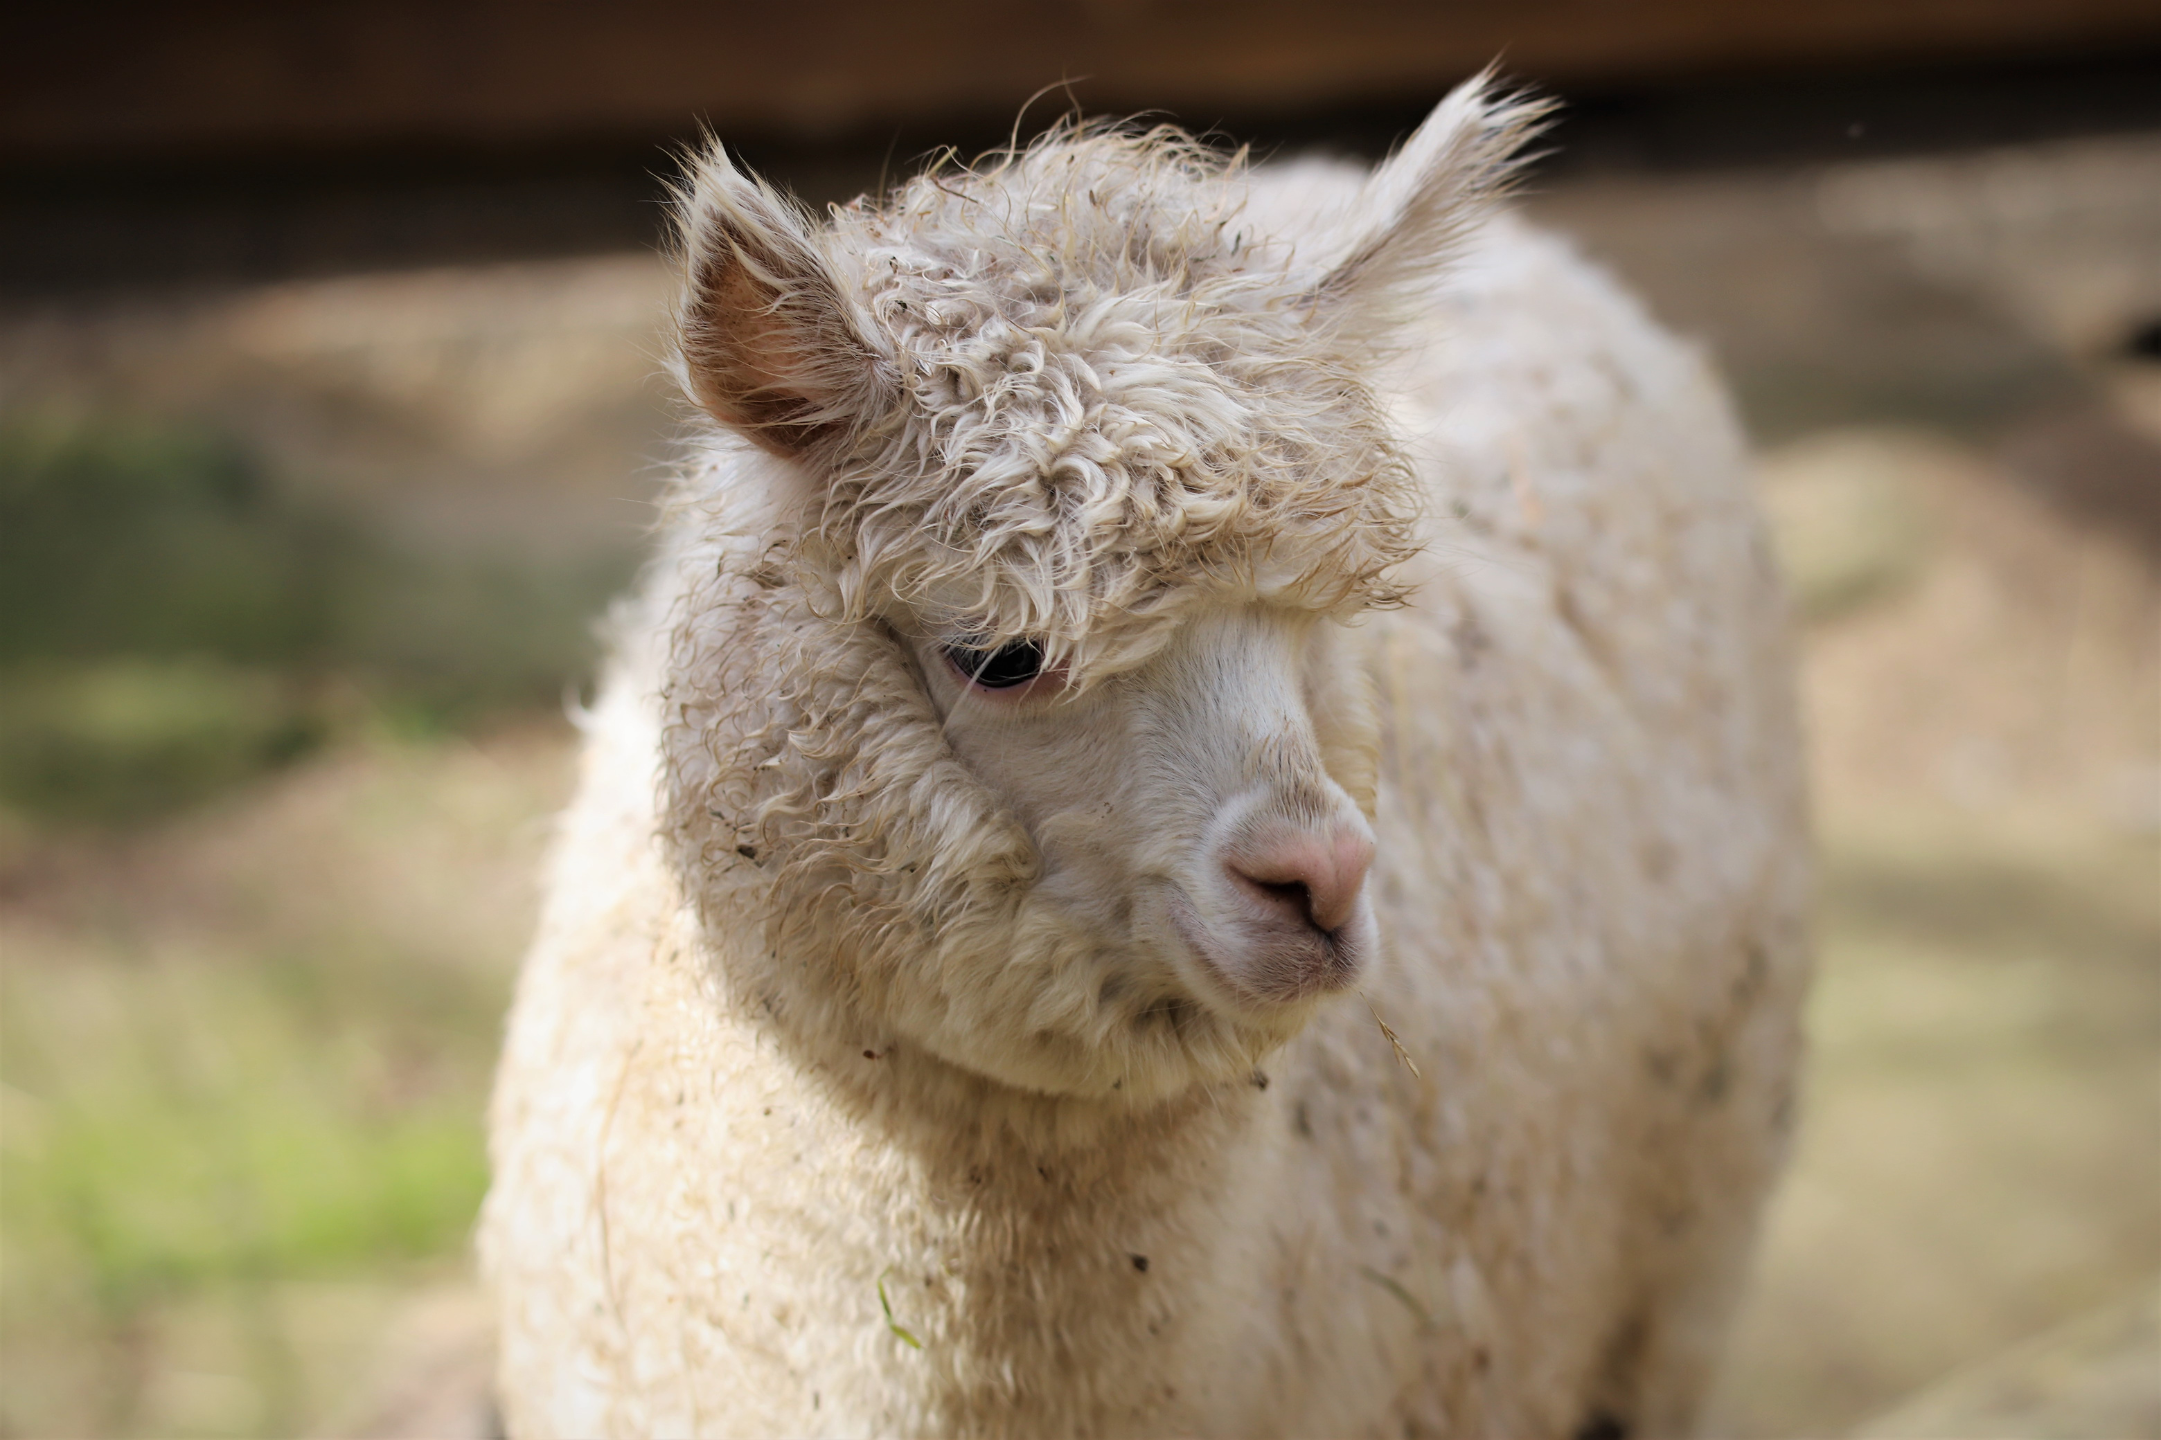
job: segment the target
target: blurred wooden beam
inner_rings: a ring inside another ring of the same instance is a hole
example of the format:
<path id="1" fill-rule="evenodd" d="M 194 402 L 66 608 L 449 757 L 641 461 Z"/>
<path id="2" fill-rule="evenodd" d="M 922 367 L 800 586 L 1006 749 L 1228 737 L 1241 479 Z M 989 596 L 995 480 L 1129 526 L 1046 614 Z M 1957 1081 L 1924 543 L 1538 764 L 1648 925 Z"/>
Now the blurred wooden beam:
<path id="1" fill-rule="evenodd" d="M 1499 56 L 1512 74 L 1575 88 L 1758 69 L 1936 62 L 2161 47 L 2161 4 L 2153 0 L 1313 0 L 959 0 L 933 7 L 888 0 L 810 0 L 752 5 L 655 0 L 576 4 L 560 0 L 334 0 L 323 4 L 214 1 L 188 5 L 24 6 L 0 25 L 0 155 L 30 161 L 415 143 L 522 143 L 594 135 L 680 135 L 690 124 L 812 137 L 902 120 L 1012 113 L 1033 91 L 1066 79 L 1089 110 L 1168 108 L 1191 120 L 1319 107 L 1438 90 Z"/>

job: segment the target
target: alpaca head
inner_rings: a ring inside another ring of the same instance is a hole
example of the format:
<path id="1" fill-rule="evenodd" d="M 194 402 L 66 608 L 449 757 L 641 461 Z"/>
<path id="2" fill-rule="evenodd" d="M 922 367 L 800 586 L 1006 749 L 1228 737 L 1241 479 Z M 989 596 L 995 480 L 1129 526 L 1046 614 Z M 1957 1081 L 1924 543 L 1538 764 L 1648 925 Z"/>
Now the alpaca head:
<path id="1" fill-rule="evenodd" d="M 1366 895 L 1377 741 L 1364 675 L 1342 637 L 1361 610 L 1398 601 L 1397 568 L 1419 541 L 1413 486 L 1366 379 L 1395 315 L 1491 193 L 1536 111 L 1469 86 L 1453 95 L 1329 229 L 1293 243 L 1246 220 L 1243 167 L 1172 133 L 1070 128 L 983 169 L 921 176 L 880 207 L 859 202 L 818 225 L 710 152 L 686 197 L 679 372 L 689 394 L 727 433 L 677 510 L 678 561 L 688 579 L 668 663 L 668 793 L 677 854 L 712 923 L 763 927 L 735 981 L 808 1028 L 874 1048 L 897 1042 L 1028 1090 L 1147 1099 L 1246 1070 L 1323 996 L 1353 983 L 1378 941 Z"/>

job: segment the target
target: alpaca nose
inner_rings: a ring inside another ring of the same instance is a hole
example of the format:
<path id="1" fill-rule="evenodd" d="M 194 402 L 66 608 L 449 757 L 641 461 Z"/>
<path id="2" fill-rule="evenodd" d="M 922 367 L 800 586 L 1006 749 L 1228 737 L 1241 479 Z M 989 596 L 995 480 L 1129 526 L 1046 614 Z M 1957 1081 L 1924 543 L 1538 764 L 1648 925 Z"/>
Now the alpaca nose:
<path id="1" fill-rule="evenodd" d="M 1323 932 L 1332 933 L 1344 925 L 1354 913 L 1374 851 L 1372 838 L 1357 830 L 1339 826 L 1323 834 L 1310 831 L 1279 832 L 1238 848 L 1225 857 L 1225 866 L 1238 888 L 1264 905 Z"/>

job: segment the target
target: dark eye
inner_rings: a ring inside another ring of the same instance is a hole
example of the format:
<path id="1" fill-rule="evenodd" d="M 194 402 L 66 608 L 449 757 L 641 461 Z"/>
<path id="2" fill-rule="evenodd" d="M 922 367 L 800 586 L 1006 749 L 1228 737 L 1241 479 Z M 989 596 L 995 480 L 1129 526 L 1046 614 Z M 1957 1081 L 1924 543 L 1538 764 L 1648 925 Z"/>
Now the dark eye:
<path id="1" fill-rule="evenodd" d="M 1023 685 L 1037 678 L 1044 671 L 1044 653 L 1039 643 L 1027 640 L 1015 640 L 993 648 L 956 644 L 945 647 L 946 656 L 964 678 L 986 690 L 1008 689 Z"/>

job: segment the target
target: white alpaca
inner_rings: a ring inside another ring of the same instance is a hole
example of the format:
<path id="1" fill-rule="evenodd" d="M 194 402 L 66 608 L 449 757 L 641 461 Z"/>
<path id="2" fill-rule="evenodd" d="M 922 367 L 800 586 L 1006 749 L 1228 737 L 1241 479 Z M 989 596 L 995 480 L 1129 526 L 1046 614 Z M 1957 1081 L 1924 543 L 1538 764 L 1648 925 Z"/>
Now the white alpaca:
<path id="1" fill-rule="evenodd" d="M 685 203 L 681 378 L 718 427 L 682 480 L 644 598 L 627 611 L 502 1060 L 482 1252 L 502 1312 L 501 1396 L 513 1435 L 1645 1435 L 1689 1428 L 1786 1129 L 1805 961 L 1803 808 L 1781 612 L 1734 423 L 1706 367 L 1562 245 L 1493 210 L 1493 194 L 1536 111 L 1473 84 L 1369 177 L 1339 166 L 1249 170 L 1171 134 L 1072 128 L 976 172 L 937 172 L 816 226 L 710 152 Z"/>

